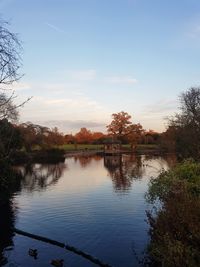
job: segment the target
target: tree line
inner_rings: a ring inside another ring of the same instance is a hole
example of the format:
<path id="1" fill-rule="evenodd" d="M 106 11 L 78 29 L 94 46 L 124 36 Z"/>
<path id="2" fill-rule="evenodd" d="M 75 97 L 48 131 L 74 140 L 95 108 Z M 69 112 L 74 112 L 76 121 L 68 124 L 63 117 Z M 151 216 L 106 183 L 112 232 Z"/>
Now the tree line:
<path id="1" fill-rule="evenodd" d="M 192 157 L 196 159 L 200 158 L 200 87 L 193 87 L 182 93 L 179 98 L 180 108 L 180 112 L 168 119 L 168 124 L 165 132 L 159 133 L 152 130 L 145 131 L 140 123 L 133 123 L 131 120 L 131 115 L 123 111 L 112 114 L 112 119 L 109 125 L 107 125 L 107 133 L 97 132 L 93 132 L 83 126 L 75 135 L 69 134 L 65 135 L 59 131 L 56 127 L 52 129 L 39 125 L 34 124 L 30 122 L 19 124 L 16 123 L 19 117 L 19 108 L 31 99 L 27 99 L 18 105 L 14 104 L 17 96 L 10 87 L 22 77 L 19 71 L 21 64 L 21 53 L 22 47 L 17 35 L 8 30 L 8 25 L 5 21 L 0 21 L 0 158 L 9 156 L 12 151 L 23 147 L 26 151 L 30 151 L 35 147 L 46 148 L 64 144 L 101 144 L 106 140 L 110 139 L 119 141 L 123 144 L 130 144 L 133 149 L 139 144 L 156 144 L 166 151 L 175 152 L 182 158 Z"/>
<path id="2" fill-rule="evenodd" d="M 130 144 L 133 150 L 138 144 L 155 144 L 165 151 L 174 152 L 181 158 L 186 158 L 191 157 L 195 159 L 200 159 L 200 88 L 198 87 L 192 87 L 180 95 L 180 112 L 169 118 L 167 129 L 162 133 L 158 133 L 152 130 L 147 131 L 138 123 L 132 123 L 131 119 L 131 115 L 123 111 L 112 114 L 112 119 L 109 125 L 107 125 L 107 133 L 98 132 L 94 132 L 84 127 L 74 134 L 62 134 L 55 126 L 52 130 L 47 127 L 35 124 L 30 122 L 19 124 L 15 123 L 16 119 L 13 118 L 13 113 L 17 117 L 17 109 L 10 101 L 3 103 L 4 109 L 9 102 L 9 109 L 11 106 L 12 113 L 4 113 L 4 118 L 0 120 L 0 155 L 8 155 L 12 149 L 19 149 L 23 147 L 28 153 L 37 147 L 41 149 L 50 148 L 66 144 L 102 144 L 108 140 L 119 141 L 123 144 Z M 0 116 L 2 112 L 0 108 Z"/>
<path id="3" fill-rule="evenodd" d="M 12 151 L 23 149 L 27 152 L 30 152 L 37 149 L 42 149 L 42 150 L 51 148 L 61 146 L 65 144 L 102 144 L 109 140 L 120 140 L 122 144 L 131 144 L 132 147 L 135 147 L 138 143 L 143 144 L 158 144 L 160 136 L 160 134 L 155 132 L 151 130 L 145 131 L 140 124 L 133 124 L 127 119 L 132 117 L 125 112 L 121 112 L 119 113 L 113 114 L 113 119 L 110 125 L 108 125 L 108 132 L 107 134 L 100 132 L 93 132 L 88 129 L 83 127 L 77 133 L 73 134 L 66 134 L 66 135 L 59 131 L 57 127 L 50 129 L 50 128 L 29 122 L 25 123 L 17 124 L 9 121 L 9 118 L 5 118 L 0 121 L 0 153 L 1 157 L 5 157 L 9 155 Z M 115 127 L 112 126 L 116 123 Z"/>

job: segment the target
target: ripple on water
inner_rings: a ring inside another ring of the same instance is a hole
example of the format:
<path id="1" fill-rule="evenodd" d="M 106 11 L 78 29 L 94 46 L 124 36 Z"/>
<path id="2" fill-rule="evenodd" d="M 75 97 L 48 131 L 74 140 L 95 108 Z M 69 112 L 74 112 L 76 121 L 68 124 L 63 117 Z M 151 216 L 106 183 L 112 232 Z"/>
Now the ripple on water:
<path id="1" fill-rule="evenodd" d="M 144 198 L 150 176 L 157 174 L 157 169 L 161 164 L 167 167 L 167 162 L 159 157 L 154 157 L 149 159 L 144 156 L 140 157 L 126 156 L 127 157 L 116 159 L 111 157 L 107 159 L 101 158 L 87 158 L 87 160 L 83 157 L 66 159 L 65 165 L 57 166 L 36 166 L 37 173 L 34 173 L 34 178 L 30 175 L 26 180 L 26 185 L 22 189 L 15 197 L 15 201 L 18 208 L 16 215 L 16 227 L 23 230 L 68 243 L 86 251 L 115 266 L 138 266 L 133 252 L 133 248 L 139 254 L 143 251 L 146 245 L 148 238 L 147 232 L 148 226 L 145 221 L 146 217 L 145 211 L 148 207 Z M 14 250 L 9 255 L 10 262 L 16 260 L 20 266 L 33 266 L 37 263 L 38 266 L 49 266 L 49 260 L 50 256 L 57 258 L 60 257 L 65 259 L 67 264 L 72 267 L 93 266 L 86 261 L 70 253 L 64 252 L 56 247 L 16 235 L 14 239 Z M 26 252 L 28 247 L 37 247 L 41 253 L 37 262 L 35 262 L 27 256 Z M 38 174 L 38 170 L 42 170 L 43 177 L 46 171 L 48 174 L 48 179 L 40 181 L 42 185 L 42 191 L 38 186 L 35 180 Z M 54 177 L 56 169 L 56 174 L 60 173 L 60 177 Z"/>

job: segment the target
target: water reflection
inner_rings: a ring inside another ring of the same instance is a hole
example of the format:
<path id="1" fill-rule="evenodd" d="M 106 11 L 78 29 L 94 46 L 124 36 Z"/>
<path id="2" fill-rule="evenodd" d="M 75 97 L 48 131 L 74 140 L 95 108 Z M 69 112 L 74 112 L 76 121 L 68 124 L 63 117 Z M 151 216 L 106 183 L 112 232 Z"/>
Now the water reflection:
<path id="1" fill-rule="evenodd" d="M 126 191 L 130 189 L 132 184 L 133 180 L 139 179 L 143 176 L 144 168 L 144 167 L 142 163 L 142 157 L 138 157 L 135 155 L 120 155 L 116 156 L 105 156 L 104 159 L 104 165 L 107 170 L 113 182 L 114 189 L 118 191 Z"/>
<path id="2" fill-rule="evenodd" d="M 48 187 L 56 184 L 62 176 L 67 167 L 66 163 L 60 162 L 62 163 L 54 164 L 29 164 L 22 167 L 17 167 L 16 169 L 21 172 L 21 174 L 23 178 L 21 182 L 22 187 L 29 191 L 46 189 Z"/>
<path id="3" fill-rule="evenodd" d="M 21 181 L 22 177 L 19 172 L 16 172 L 12 170 L 9 166 L 5 164 L 1 164 L 0 169 L 1 169 L 0 178 L 0 266 L 6 265 L 7 261 L 7 257 L 5 252 L 13 248 L 13 238 L 14 234 L 13 232 L 13 228 L 15 224 L 16 213 L 17 209 L 14 201 L 12 197 L 14 193 L 19 192 L 21 189 Z"/>
<path id="4" fill-rule="evenodd" d="M 175 163 L 175 158 L 170 155 L 164 155 L 164 157 L 126 155 L 101 157 L 92 155 L 88 156 L 79 155 L 65 159 L 65 163 L 51 164 L 37 164 L 14 167 L 20 176 L 12 186 L 7 201 L 2 202 L 0 193 L 0 262 L 5 261 L 9 254 L 9 263 L 15 262 L 16 258 L 20 266 L 35 266 L 35 261 L 26 263 L 28 259 L 23 254 L 27 247 L 27 243 L 16 237 L 13 245 L 13 228 L 15 224 L 18 228 L 57 239 L 62 241 L 67 236 L 68 241 L 115 266 L 137 266 L 130 249 L 133 239 L 136 244 L 138 251 L 143 251 L 145 246 L 147 227 L 145 223 L 145 207 L 144 195 L 150 177 L 158 175 L 162 168 L 167 168 Z M 44 252 L 45 262 L 38 258 L 39 266 L 49 267 L 49 246 L 45 253 L 43 244 L 37 244 L 37 248 Z M 67 255 L 67 260 L 70 266 L 75 267 L 88 265 L 81 264 L 78 257 Z M 123 197 L 113 192 L 113 187 L 115 192 L 124 194 Z M 57 253 L 54 248 L 52 248 L 52 253 Z M 30 247 L 34 247 L 29 239 Z M 7 249 L 14 249 L 10 253 Z"/>
<path id="5" fill-rule="evenodd" d="M 2 205 L 0 205 L 0 212 L 1 216 L 0 223 L 0 266 L 3 266 L 7 261 L 6 251 L 12 249 L 13 243 L 13 237 L 14 235 L 13 230 L 12 230 L 15 224 L 15 217 L 16 211 L 13 205 L 12 201 L 8 201 Z"/>
<path id="6" fill-rule="evenodd" d="M 92 162 L 97 162 L 103 159 L 103 163 L 105 168 L 108 172 L 108 174 L 111 179 L 113 183 L 114 190 L 120 192 L 118 191 L 125 192 L 130 190 L 134 180 L 138 180 L 142 178 L 147 171 L 152 176 L 156 175 L 163 169 L 165 169 L 174 165 L 176 161 L 176 157 L 170 154 L 166 154 L 159 158 L 157 155 L 144 155 L 124 154 L 122 155 L 113 155 L 107 156 L 109 155 L 103 157 L 98 155 L 89 155 L 85 156 L 81 155 L 77 155 L 73 157 L 75 163 L 79 163 L 80 167 L 85 169 L 91 166 Z"/>
<path id="7" fill-rule="evenodd" d="M 17 211 L 17 207 L 13 197 L 18 192 L 25 188 L 30 191 L 45 189 L 50 186 L 55 185 L 62 176 L 64 171 L 67 169 L 67 165 L 64 163 L 60 163 L 56 164 L 32 164 L 34 165 L 29 164 L 24 166 L 16 167 L 12 169 L 5 168 L 1 166 L 1 172 L 0 181 L 2 181 L 6 176 L 8 185 L 5 188 L 0 182 L 0 266 L 6 265 L 8 261 L 7 252 L 13 249 L 13 240 L 14 234 L 13 229 L 15 226 L 16 215 Z"/>
<path id="8" fill-rule="evenodd" d="M 98 161 L 102 160 L 102 156 L 96 155 L 91 155 L 85 156 L 79 155 L 75 155 L 74 157 L 74 161 L 76 162 L 80 162 L 79 163 L 82 168 L 86 168 L 87 166 L 91 164 L 92 161 Z"/>

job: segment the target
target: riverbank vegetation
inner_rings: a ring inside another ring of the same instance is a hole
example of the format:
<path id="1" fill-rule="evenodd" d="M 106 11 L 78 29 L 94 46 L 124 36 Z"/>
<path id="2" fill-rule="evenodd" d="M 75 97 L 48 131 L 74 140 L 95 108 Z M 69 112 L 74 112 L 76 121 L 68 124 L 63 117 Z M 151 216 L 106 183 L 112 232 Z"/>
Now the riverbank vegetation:
<path id="1" fill-rule="evenodd" d="M 150 226 L 150 243 L 148 249 L 150 266 L 159 266 L 172 267 L 170 266 L 182 267 L 186 266 L 191 267 L 200 266 L 200 210 L 200 143 L 199 139 L 200 133 L 200 88 L 191 88 L 180 95 L 180 113 L 169 119 L 169 124 L 165 133 L 163 133 L 163 145 L 167 145 L 168 150 L 175 151 L 181 162 L 171 169 L 167 171 L 163 171 L 157 178 L 151 180 L 147 197 L 148 201 L 154 204 L 153 210 L 147 212 L 148 221 Z"/>
<path id="2" fill-rule="evenodd" d="M 154 266 L 164 266 L 168 267 L 175 266 L 179 267 L 188 266 L 200 266 L 200 219 L 200 163 L 197 163 L 192 160 L 187 160 L 168 171 L 163 171 L 156 179 L 152 179 L 150 183 L 149 191 L 147 195 L 147 200 L 155 204 L 153 212 L 147 212 L 150 229 L 150 235 L 151 239 L 148 251 L 150 256 L 151 264 Z M 158 201 L 161 202 L 162 207 L 158 207 Z"/>

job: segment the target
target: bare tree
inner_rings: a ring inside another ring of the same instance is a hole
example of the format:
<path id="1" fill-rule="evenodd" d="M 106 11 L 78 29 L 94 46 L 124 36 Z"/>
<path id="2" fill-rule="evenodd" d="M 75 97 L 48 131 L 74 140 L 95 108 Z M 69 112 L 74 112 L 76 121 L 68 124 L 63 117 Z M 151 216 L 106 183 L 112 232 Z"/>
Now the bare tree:
<path id="1" fill-rule="evenodd" d="M 177 114 L 169 120 L 168 130 L 166 131 L 172 133 L 171 137 L 174 144 L 178 153 L 183 157 L 189 157 L 200 158 L 200 100 L 200 87 L 191 87 L 185 92 L 181 94 L 180 99 L 180 108 L 181 112 Z"/>
<path id="2" fill-rule="evenodd" d="M 7 27 L 8 27 L 8 23 L 4 21 L 1 20 L 0 23 L 0 84 L 9 85 L 18 80 L 21 76 L 18 72 L 19 69 L 21 65 L 21 60 L 20 53 L 22 48 L 19 40 L 17 35 L 16 34 L 9 31 Z"/>
<path id="3" fill-rule="evenodd" d="M 12 120 L 16 120 L 18 117 L 18 108 L 24 105 L 29 99 L 27 99 L 23 102 L 17 105 L 14 104 L 13 101 L 17 96 L 16 95 L 12 88 L 13 83 L 18 81 L 22 75 L 19 74 L 19 69 L 21 65 L 21 56 L 20 56 L 22 48 L 19 40 L 17 34 L 13 33 L 8 30 L 8 23 L 4 21 L 0 20 L 0 119 L 4 119 L 6 118 Z"/>
<path id="4" fill-rule="evenodd" d="M 16 106 L 13 102 L 14 95 L 14 91 L 10 96 L 8 96 L 3 92 L 1 92 L 0 95 L 0 120 L 8 118 L 13 121 L 17 120 L 18 116 L 18 111 Z"/>
<path id="5" fill-rule="evenodd" d="M 189 90 L 181 94 L 180 100 L 181 104 L 182 116 L 186 119 L 188 123 L 190 122 L 195 123 L 197 127 L 200 127 L 200 87 L 191 87 Z"/>

